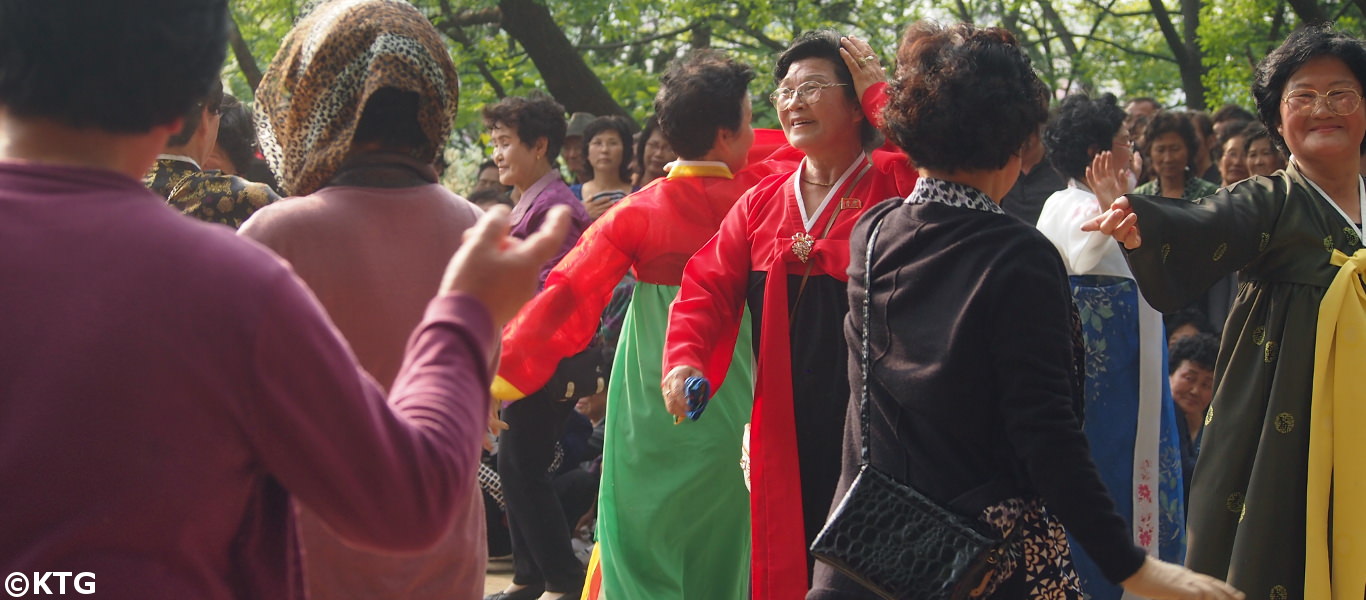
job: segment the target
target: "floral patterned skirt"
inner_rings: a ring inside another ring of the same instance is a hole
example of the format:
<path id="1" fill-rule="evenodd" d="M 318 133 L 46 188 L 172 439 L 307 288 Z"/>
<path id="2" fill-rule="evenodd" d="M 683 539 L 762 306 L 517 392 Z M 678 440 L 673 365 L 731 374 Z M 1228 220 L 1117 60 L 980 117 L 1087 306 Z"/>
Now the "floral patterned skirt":
<path id="1" fill-rule="evenodd" d="M 1049 513 L 1040 499 L 1012 498 L 985 508 L 978 518 L 1004 537 L 1009 536 L 1018 528 L 1022 528 L 1017 540 L 999 562 L 994 574 L 977 597 L 992 600 L 1081 600 L 1083 596 L 1079 579 L 1074 569 L 1066 533 L 1061 523 Z"/>

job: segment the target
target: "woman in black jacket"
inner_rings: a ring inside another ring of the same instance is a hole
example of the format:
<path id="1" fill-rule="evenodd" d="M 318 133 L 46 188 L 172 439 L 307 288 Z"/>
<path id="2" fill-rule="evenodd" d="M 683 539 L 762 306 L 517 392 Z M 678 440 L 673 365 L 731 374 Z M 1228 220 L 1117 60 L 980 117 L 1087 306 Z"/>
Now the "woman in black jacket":
<path id="1" fill-rule="evenodd" d="M 1010 32 L 961 24 L 947 28 L 924 22 L 910 26 L 899 49 L 897 74 L 884 115 L 884 132 L 919 166 L 921 177 L 909 198 L 879 203 L 863 217 L 851 236 L 850 307 L 860 307 L 870 293 L 870 462 L 942 505 L 979 519 L 1002 535 L 1021 529 L 1014 551 L 984 585 L 983 598 L 1082 598 L 1062 526 L 1066 525 L 1110 580 L 1148 598 L 1242 598 L 1241 594 L 1221 582 L 1147 556 L 1136 545 L 1098 477 L 1074 407 L 1073 312 L 1065 271 L 1055 249 L 1037 230 L 1003 213 L 998 203 L 1019 176 L 1021 147 L 1037 141 L 1038 127 L 1046 120 L 1048 92 Z M 859 468 L 862 313 L 851 309 L 847 322 L 852 390 L 838 503 Z M 835 570 L 820 566 L 809 600 L 875 597 Z M 870 230 L 881 224 L 871 256 L 871 273 L 865 268 Z"/>

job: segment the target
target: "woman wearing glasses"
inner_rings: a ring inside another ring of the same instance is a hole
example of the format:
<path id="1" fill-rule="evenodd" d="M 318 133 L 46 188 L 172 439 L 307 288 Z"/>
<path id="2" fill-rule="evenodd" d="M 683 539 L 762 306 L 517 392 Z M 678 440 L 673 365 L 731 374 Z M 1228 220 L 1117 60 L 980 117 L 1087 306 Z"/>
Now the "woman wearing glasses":
<path id="1" fill-rule="evenodd" d="M 806 154 L 795 171 L 768 177 L 747 192 L 725 218 L 717 235 L 694 256 L 685 269 L 679 295 L 671 310 L 664 357 L 663 391 L 670 413 L 682 417 L 688 412 L 681 388 L 688 376 L 705 375 L 715 389 L 724 380 L 746 306 L 752 316 L 757 375 L 750 436 L 754 599 L 802 597 L 809 585 L 808 545 L 823 524 L 839 476 L 844 418 L 848 395 L 847 353 L 842 326 L 847 307 L 848 235 L 854 223 L 873 203 L 909 192 L 916 176 L 900 152 L 870 151 L 876 133 L 867 106 L 881 106 L 885 75 L 868 44 L 824 30 L 800 35 L 779 57 L 775 70 L 776 89 L 771 96 L 789 144 Z"/>
<path id="2" fill-rule="evenodd" d="M 1215 373 L 1217 384 L 1190 493 L 1188 566 L 1222 578 L 1256 598 L 1357 598 L 1366 584 L 1366 469 L 1361 428 L 1366 425 L 1359 378 L 1353 386 L 1345 379 L 1360 372 L 1362 332 L 1350 328 L 1366 325 L 1361 305 L 1361 218 L 1366 192 L 1357 168 L 1366 135 L 1366 113 L 1360 100 L 1366 76 L 1366 44 L 1326 26 L 1297 30 L 1258 66 L 1253 92 L 1263 124 L 1294 158 L 1284 171 L 1244 181 L 1193 203 L 1133 195 L 1109 201 L 1122 193 L 1111 156 L 1099 156 L 1093 166 L 1098 199 L 1110 209 L 1083 227 L 1115 236 L 1129 251 L 1126 256 L 1144 296 L 1159 310 L 1176 310 L 1219 278 L 1240 268 L 1243 282 L 1227 321 Z M 1338 379 L 1333 374 L 1342 368 L 1355 369 Z"/>

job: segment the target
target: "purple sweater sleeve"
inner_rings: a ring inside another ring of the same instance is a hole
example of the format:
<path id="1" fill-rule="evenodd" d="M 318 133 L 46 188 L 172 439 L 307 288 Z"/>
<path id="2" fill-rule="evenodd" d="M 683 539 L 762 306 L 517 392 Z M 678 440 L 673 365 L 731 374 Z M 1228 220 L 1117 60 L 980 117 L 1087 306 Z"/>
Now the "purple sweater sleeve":
<path id="1" fill-rule="evenodd" d="M 383 549 L 421 549 L 435 542 L 447 529 L 452 515 L 471 500 L 479 449 L 486 421 L 494 329 L 485 306 L 469 296 L 450 295 L 434 299 L 408 344 L 405 361 L 387 403 L 377 384 L 355 365 L 354 357 L 311 294 L 290 275 L 276 287 L 265 309 L 254 349 L 259 392 L 242 409 L 247 435 L 268 471 L 340 535 L 357 544 Z"/>

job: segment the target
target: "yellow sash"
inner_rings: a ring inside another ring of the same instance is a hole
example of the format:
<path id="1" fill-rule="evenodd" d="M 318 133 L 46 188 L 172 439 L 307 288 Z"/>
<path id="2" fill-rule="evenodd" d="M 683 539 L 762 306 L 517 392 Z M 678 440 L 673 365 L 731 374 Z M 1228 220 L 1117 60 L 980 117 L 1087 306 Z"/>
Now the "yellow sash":
<path id="1" fill-rule="evenodd" d="M 1366 378 L 1361 377 L 1366 364 L 1366 248 L 1349 257 L 1336 249 L 1330 261 L 1341 268 L 1322 300 L 1317 324 L 1307 485 L 1305 599 L 1359 600 L 1366 586 L 1366 403 Z M 1333 520 L 1329 529 L 1329 510 Z"/>

